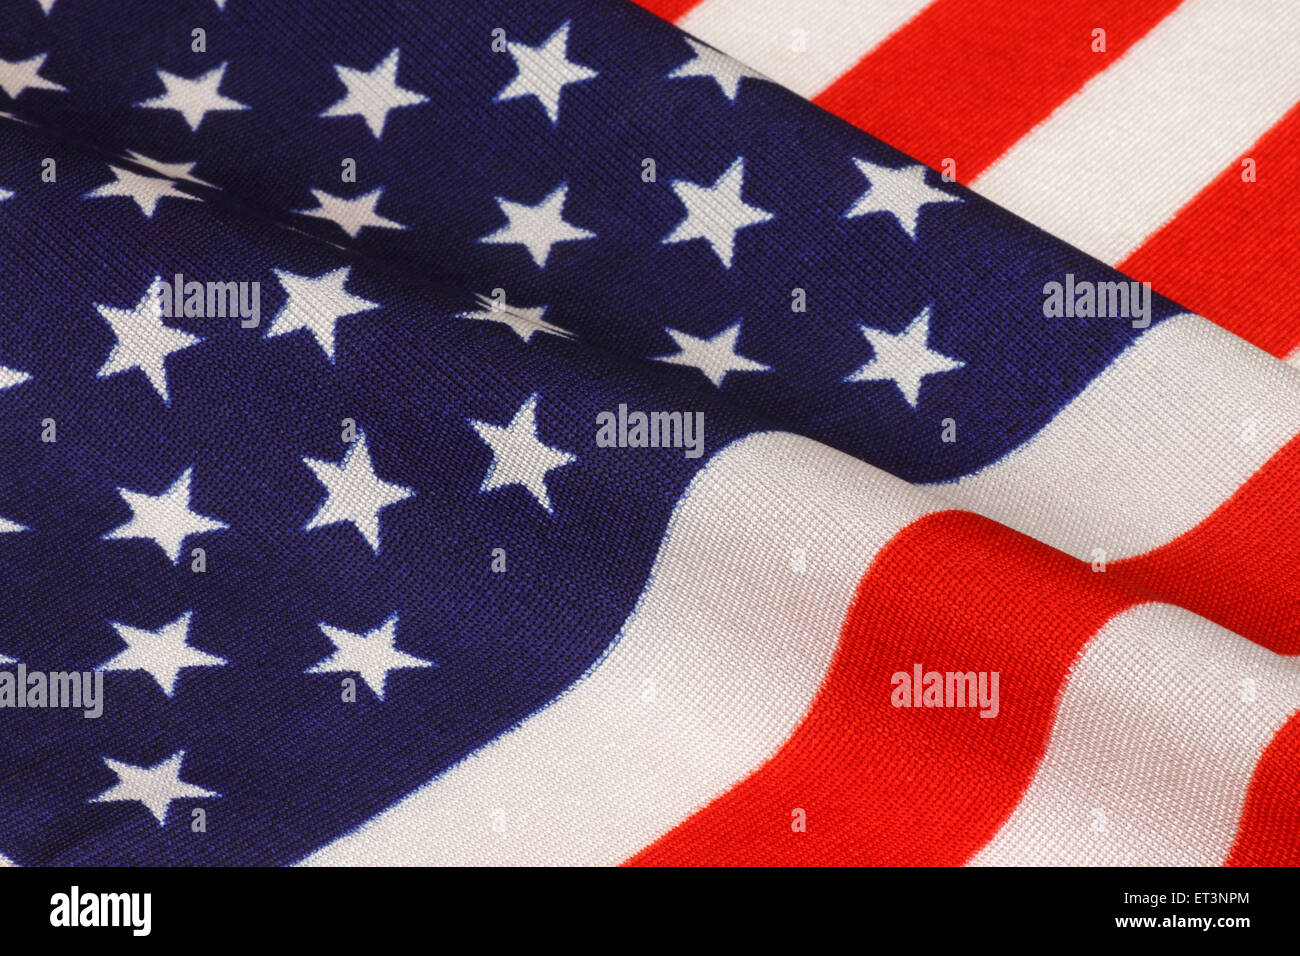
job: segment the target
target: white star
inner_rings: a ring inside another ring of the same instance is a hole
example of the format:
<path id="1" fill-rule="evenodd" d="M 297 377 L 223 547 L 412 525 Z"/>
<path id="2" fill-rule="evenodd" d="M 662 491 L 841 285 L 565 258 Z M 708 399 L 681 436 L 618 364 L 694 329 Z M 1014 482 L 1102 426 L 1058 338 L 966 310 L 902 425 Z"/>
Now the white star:
<path id="1" fill-rule="evenodd" d="M 377 213 L 376 206 L 383 193 L 383 188 L 379 187 L 364 195 L 350 199 L 334 196 L 322 190 L 312 189 L 312 193 L 318 204 L 313 210 L 296 210 L 300 214 L 335 222 L 350 238 L 356 238 L 364 227 L 373 227 L 403 230 L 407 226 L 388 219 Z"/>
<path id="2" fill-rule="evenodd" d="M 594 238 L 596 233 L 572 225 L 563 219 L 562 211 L 567 195 L 567 184 L 562 184 L 533 207 L 498 197 L 497 201 L 501 210 L 507 217 L 508 223 L 489 235 L 481 237 L 478 241 L 491 244 L 520 244 L 526 247 L 538 267 L 544 268 L 554 245 L 562 242 Z"/>
<path id="3" fill-rule="evenodd" d="M 49 53 L 42 53 L 21 61 L 10 61 L 0 58 L 0 87 L 10 98 L 17 99 L 26 89 L 41 89 L 67 92 L 66 87 L 40 76 L 39 72 Z"/>
<path id="4" fill-rule="evenodd" d="M 18 663 L 17 659 L 11 658 L 5 655 L 0 654 L 0 665 L 10 664 L 14 663 Z"/>
<path id="5" fill-rule="evenodd" d="M 741 156 L 712 185 L 704 186 L 684 180 L 673 181 L 672 187 L 680 201 L 686 206 L 687 215 L 662 242 L 666 244 L 701 238 L 707 240 L 724 266 L 729 268 L 732 261 L 736 233 L 741 229 L 773 219 L 773 214 L 757 207 L 746 204 L 741 197 L 745 161 Z"/>
<path id="6" fill-rule="evenodd" d="M 104 757 L 104 763 L 119 777 L 116 784 L 88 802 L 138 801 L 145 806 L 161 826 L 165 825 L 169 806 L 172 801 L 207 797 L 220 797 L 220 794 L 180 780 L 180 771 L 186 751 L 182 750 L 150 767 L 142 767 Z"/>
<path id="7" fill-rule="evenodd" d="M 56 0 L 38 0 L 42 8 L 44 14 L 48 15 L 51 11 Z"/>
<path id="8" fill-rule="evenodd" d="M 202 201 L 195 197 L 177 189 L 172 180 L 144 175 L 110 165 L 109 167 L 115 177 L 114 181 L 104 184 L 87 194 L 85 198 L 125 197 L 134 201 L 147 218 L 152 217 L 161 199 L 170 197 L 195 201 Z"/>
<path id="9" fill-rule="evenodd" d="M 941 354 L 928 348 L 929 326 L 931 311 L 927 305 L 902 333 L 893 334 L 883 330 L 862 326 L 861 331 L 874 349 L 873 359 L 846 378 L 845 382 L 876 381 L 893 381 L 913 408 L 917 407 L 921 381 L 925 376 L 955 370 L 964 366 L 965 362 Z"/>
<path id="10" fill-rule="evenodd" d="M 154 678 L 167 696 L 173 696 L 180 670 L 184 668 L 222 666 L 228 663 L 225 659 L 194 648 L 187 643 L 192 612 L 186 612 L 178 618 L 154 631 L 141 629 L 114 622 L 110 622 L 121 638 L 129 646 L 114 657 L 98 667 L 98 671 L 121 671 L 144 670 Z"/>
<path id="11" fill-rule="evenodd" d="M 689 37 L 685 37 L 686 42 L 693 48 L 694 57 L 680 65 L 667 75 L 668 79 L 678 78 L 701 77 L 713 79 L 730 101 L 734 102 L 737 98 L 741 80 L 747 77 L 767 81 L 768 77 L 745 66 L 735 59 L 708 45 Z"/>
<path id="12" fill-rule="evenodd" d="M 129 521 L 103 536 L 105 540 L 117 539 L 146 538 L 154 540 L 174 564 L 178 562 L 184 540 L 189 536 L 229 528 L 227 524 L 190 510 L 190 487 L 192 468 L 187 468 L 172 486 L 160 495 L 151 495 L 119 488 L 119 493 L 132 510 L 133 516 Z"/>
<path id="13" fill-rule="evenodd" d="M 283 270 L 272 270 L 289 296 L 267 332 L 268 337 L 283 335 L 301 329 L 309 330 L 330 361 L 334 361 L 338 319 L 343 317 L 378 308 L 379 304 L 348 293 L 344 287 L 350 276 L 350 267 L 342 267 L 315 278 L 297 275 Z"/>
<path id="14" fill-rule="evenodd" d="M 197 163 L 166 163 L 152 159 L 133 150 L 128 150 L 127 155 L 134 162 L 170 179 L 184 181 L 215 189 L 220 188 L 211 183 L 200 179 L 191 174 Z"/>
<path id="15" fill-rule="evenodd" d="M 553 124 L 557 123 L 561 94 L 564 86 L 589 79 L 598 75 L 596 71 L 567 60 L 567 41 L 570 23 L 565 21 L 541 46 L 532 47 L 516 42 L 508 42 L 508 49 L 515 61 L 518 73 L 496 98 L 497 102 L 528 96 L 536 97 Z"/>
<path id="16" fill-rule="evenodd" d="M 480 295 L 477 298 L 481 311 L 459 313 L 458 317 L 482 321 L 496 322 L 505 325 L 516 333 L 527 344 L 535 333 L 542 333 L 556 335 L 562 337 L 573 337 L 571 332 L 544 320 L 546 306 L 530 307 L 512 306 L 503 302 L 499 304 L 493 299 Z"/>
<path id="17" fill-rule="evenodd" d="M 27 527 L 0 517 L 0 533 L 11 533 L 29 530 Z"/>
<path id="18" fill-rule="evenodd" d="M 389 672 L 397 669 L 434 667 L 433 662 L 410 655 L 395 648 L 395 629 L 398 619 L 395 614 L 377 628 L 364 634 L 359 634 L 325 624 L 319 624 L 322 631 L 334 644 L 335 650 L 332 655 L 307 669 L 304 673 L 315 674 L 338 672 L 359 673 L 379 700 L 383 701 L 386 681 Z"/>
<path id="19" fill-rule="evenodd" d="M 653 360 L 696 368 L 717 387 L 721 387 L 724 378 L 731 371 L 761 371 L 770 370 L 769 366 L 739 355 L 735 351 L 742 324 L 738 321 L 733 325 L 709 338 L 698 338 L 687 333 L 669 328 L 664 329 L 674 340 L 680 351 L 674 355 L 658 357 Z"/>
<path id="20" fill-rule="evenodd" d="M 14 193 L 10 191 L 0 188 L 0 201 L 3 201 L 13 197 Z"/>
<path id="21" fill-rule="evenodd" d="M 156 72 L 166 87 L 166 93 L 134 105 L 138 107 L 154 109 L 167 109 L 179 111 L 195 133 L 209 112 L 247 110 L 249 106 L 220 94 L 219 89 L 228 63 L 223 63 L 212 70 L 192 79 L 173 74 L 160 68 Z"/>
<path id="22" fill-rule="evenodd" d="M 921 207 L 931 204 L 964 202 L 961 198 L 928 185 L 925 180 L 926 167 L 918 164 L 895 169 L 877 165 L 862 159 L 854 159 L 855 164 L 868 180 L 868 187 L 852 208 L 844 215 L 848 218 L 882 212 L 892 215 L 903 229 L 913 240 L 917 240 L 917 223 Z"/>
<path id="23" fill-rule="evenodd" d="M 413 489 L 384 481 L 375 474 L 364 435 L 362 432 L 348 449 L 341 464 L 308 458 L 303 459 L 327 490 L 328 496 L 303 530 L 309 530 L 340 522 L 352 522 L 376 554 L 380 547 L 379 513 L 383 509 L 413 496 Z"/>
<path id="24" fill-rule="evenodd" d="M 508 426 L 500 426 L 477 420 L 469 420 L 479 437 L 492 449 L 493 461 L 480 487 L 482 492 L 513 485 L 522 485 L 549 514 L 553 512 L 545 478 L 549 471 L 577 460 L 576 456 L 544 444 L 537 435 L 536 410 L 539 396 L 534 394 L 518 409 Z"/>
<path id="25" fill-rule="evenodd" d="M 31 378 L 30 373 L 0 365 L 0 391 L 16 386 L 25 382 Z"/>
<path id="26" fill-rule="evenodd" d="M 339 65 L 335 66 L 337 74 L 347 89 L 345 96 L 319 115 L 322 117 L 361 115 L 377 140 L 381 138 L 388 114 L 391 110 L 428 102 L 428 97 L 397 85 L 399 49 L 395 47 L 387 56 L 368 72 Z"/>
<path id="27" fill-rule="evenodd" d="M 202 341 L 199 337 L 163 324 L 160 293 L 163 280 L 156 276 L 148 290 L 133 308 L 122 309 L 96 303 L 96 308 L 118 339 L 98 373 L 100 378 L 137 368 L 143 371 L 164 402 L 169 405 L 165 360 L 169 355 Z"/>

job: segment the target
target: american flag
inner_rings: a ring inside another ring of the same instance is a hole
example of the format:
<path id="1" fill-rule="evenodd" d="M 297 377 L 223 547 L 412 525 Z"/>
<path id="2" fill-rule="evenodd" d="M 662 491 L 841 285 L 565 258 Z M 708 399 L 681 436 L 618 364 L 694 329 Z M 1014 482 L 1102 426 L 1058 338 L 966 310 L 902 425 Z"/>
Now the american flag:
<path id="1" fill-rule="evenodd" d="M 1300 19 L 1286 0 L 878 0 L 454 0 L 3 0 L 0 25 L 0 861 L 16 864 L 1278 865 L 1300 863 L 1300 372 L 1282 360 L 1299 346 Z M 102 712 L 51 705 L 57 674 L 102 681 Z"/>

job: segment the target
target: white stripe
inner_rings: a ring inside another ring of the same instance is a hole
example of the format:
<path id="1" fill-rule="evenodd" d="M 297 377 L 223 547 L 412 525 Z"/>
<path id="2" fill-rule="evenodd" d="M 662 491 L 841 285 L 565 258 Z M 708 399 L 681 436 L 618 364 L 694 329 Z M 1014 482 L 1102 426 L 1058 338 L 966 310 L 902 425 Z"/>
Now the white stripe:
<path id="1" fill-rule="evenodd" d="M 373 820 L 303 861 L 315 865 L 619 864 L 755 770 L 790 738 L 824 679 L 855 589 L 877 551 L 903 527 L 933 508 L 930 496 L 850 457 L 794 435 L 769 433 L 746 438 L 724 449 L 693 482 L 677 507 L 646 590 L 608 656 L 553 704 Z M 796 549 L 805 549 L 804 570 L 795 570 Z"/>
<path id="2" fill-rule="evenodd" d="M 973 189 L 1107 263 L 1116 264 L 1137 248 L 1276 123 L 1300 98 L 1300 18 L 1293 0 L 1187 0 L 1108 68 L 1099 74 L 974 181 Z"/>
<path id="3" fill-rule="evenodd" d="M 1234 842 L 1251 777 L 1266 745 L 1300 704 L 1300 663 L 1272 653 L 1185 610 L 1169 605 L 1148 603 L 1115 616 L 1086 646 L 1064 689 L 1045 756 L 1028 790 L 1001 830 L 971 861 L 972 865 L 1220 865 Z M 1003 688 L 1004 707 L 1012 707 L 1014 688 Z"/>
<path id="4" fill-rule="evenodd" d="M 1300 372 L 1198 316 L 1184 314 L 1155 325 L 1123 353 L 1032 439 L 993 465 L 954 483 L 928 486 L 946 498 L 1084 560 L 1093 561 L 1099 548 L 1109 560 L 1145 553 L 1174 539 L 1205 519 L 1300 430 Z"/>
<path id="5" fill-rule="evenodd" d="M 1287 357 L 1284 361 L 1294 367 L 1300 368 L 1300 348 L 1298 348 Z"/>
<path id="6" fill-rule="evenodd" d="M 933 0 L 872 0 L 866 3 L 847 3 L 828 0 L 705 0 L 678 21 L 678 26 L 803 96 L 814 97 Z"/>

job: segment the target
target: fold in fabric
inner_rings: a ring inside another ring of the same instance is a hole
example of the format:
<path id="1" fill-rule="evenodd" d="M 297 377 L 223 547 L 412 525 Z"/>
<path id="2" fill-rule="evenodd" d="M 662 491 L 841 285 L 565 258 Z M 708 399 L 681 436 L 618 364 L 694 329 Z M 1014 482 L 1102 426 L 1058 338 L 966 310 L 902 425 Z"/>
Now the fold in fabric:
<path id="1" fill-rule="evenodd" d="M 0 604 L 0 655 L 35 671 L 104 671 L 105 716 L 14 709 L 0 738 L 0 853 L 19 864 L 76 863 L 1294 863 L 1293 759 L 1300 552 L 1276 529 L 1292 524 L 1298 372 L 1157 294 L 1144 315 L 1044 315 L 1047 284 L 1128 285 L 1128 278 L 627 3 L 267 4 L 234 0 L 125 16 L 125 2 L 0 13 L 0 76 L 11 116 L 0 124 L 0 367 L 0 573 L 15 584 Z M 912 671 L 998 676 L 997 705 L 900 704 L 895 677 Z M 258 284 L 258 315 L 163 314 L 161 300 L 187 281 Z M 677 414 L 701 442 L 639 448 L 627 425 L 632 412 Z M 190 826 L 197 809 L 221 820 L 198 840 Z"/>

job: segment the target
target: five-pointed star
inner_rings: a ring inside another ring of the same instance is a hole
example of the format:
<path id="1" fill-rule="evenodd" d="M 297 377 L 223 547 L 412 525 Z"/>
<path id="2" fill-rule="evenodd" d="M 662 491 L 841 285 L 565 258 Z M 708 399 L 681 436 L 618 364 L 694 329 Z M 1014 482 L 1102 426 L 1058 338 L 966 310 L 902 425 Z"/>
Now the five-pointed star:
<path id="1" fill-rule="evenodd" d="M 893 381 L 913 408 L 917 407 L 921 381 L 925 376 L 959 369 L 965 365 L 964 361 L 946 356 L 930 349 L 928 344 L 931 310 L 927 305 L 902 333 L 895 334 L 862 325 L 861 330 L 875 351 L 872 360 L 847 377 L 845 382 L 876 381 Z"/>
<path id="2" fill-rule="evenodd" d="M 373 227 L 403 230 L 407 226 L 388 219 L 377 213 L 376 206 L 383 193 L 383 187 L 378 187 L 369 193 L 349 199 L 332 195 L 322 190 L 312 189 L 312 194 L 318 204 L 315 209 L 295 211 L 301 214 L 335 222 L 350 238 L 356 238 L 364 227 Z"/>
<path id="3" fill-rule="evenodd" d="M 20 61 L 10 61 L 0 58 L 0 87 L 10 98 L 17 99 L 26 89 L 41 89 L 67 92 L 66 87 L 40 76 L 39 72 L 49 53 L 42 53 Z"/>
<path id="4" fill-rule="evenodd" d="M 331 656 L 307 669 L 305 673 L 316 674 L 336 672 L 359 673 L 378 699 L 383 701 L 386 681 L 389 672 L 398 669 L 436 667 L 435 663 L 403 652 L 395 648 L 395 629 L 398 619 L 395 614 L 377 628 L 363 634 L 359 634 L 325 624 L 319 624 L 322 631 L 334 644 L 335 650 Z"/>
<path id="5" fill-rule="evenodd" d="M 893 216 L 902 228 L 913 240 L 917 240 L 917 223 L 921 208 L 929 204 L 960 203 L 962 199 L 926 184 L 926 166 L 917 164 L 895 169 L 854 158 L 854 162 L 868 180 L 868 188 L 845 215 L 848 218 L 882 212 Z"/>
<path id="6" fill-rule="evenodd" d="M 17 660 L 2 654 L 0 654 L 0 665 L 7 664 L 17 663 Z"/>
<path id="7" fill-rule="evenodd" d="M 30 379 L 31 377 L 30 373 L 0 365 L 0 390 L 16 386 Z"/>
<path id="8" fill-rule="evenodd" d="M 567 59 L 567 41 L 570 23 L 565 21 L 541 46 L 532 47 L 516 42 L 508 42 L 508 49 L 515 61 L 518 73 L 496 98 L 498 102 L 526 96 L 536 97 L 553 124 L 557 123 L 561 93 L 566 85 L 595 77 L 598 72 Z"/>
<path id="9" fill-rule="evenodd" d="M 520 244 L 526 247 L 538 267 L 544 268 L 554 245 L 562 242 L 592 238 L 596 234 L 564 221 L 562 213 L 567 194 L 568 184 L 562 184 L 534 206 L 530 206 L 497 197 L 497 203 L 509 222 L 494 232 L 480 238 L 480 242 L 492 244 Z"/>
<path id="10" fill-rule="evenodd" d="M 192 172 L 197 162 L 183 163 L 165 163 L 161 161 L 152 159 L 133 150 L 127 150 L 127 156 L 134 162 L 172 180 L 180 180 L 215 189 L 220 188 L 213 184 L 195 177 Z"/>
<path id="11" fill-rule="evenodd" d="M 85 198 L 125 197 L 134 201 L 148 219 L 152 217 L 161 199 L 169 197 L 195 201 L 201 201 L 196 197 L 177 189 L 172 180 L 144 175 L 110 165 L 109 167 L 115 177 L 114 181 L 104 184 L 87 194 Z"/>
<path id="12" fill-rule="evenodd" d="M 535 392 L 517 411 L 508 425 L 500 426 L 477 420 L 469 420 L 479 437 L 492 449 L 493 461 L 479 489 L 484 492 L 512 485 L 522 485 L 549 514 L 553 512 L 546 483 L 546 475 L 551 470 L 568 464 L 576 460 L 576 456 L 544 444 L 538 438 L 536 424 L 536 409 L 539 397 Z"/>
<path id="13" fill-rule="evenodd" d="M 42 8 L 43 12 L 47 15 L 50 13 L 56 0 L 38 0 Z"/>
<path id="14" fill-rule="evenodd" d="M 340 65 L 335 66 L 336 71 L 347 90 L 346 95 L 320 114 L 320 117 L 361 116 L 376 139 L 381 138 L 388 114 L 391 110 L 428 102 L 428 97 L 397 85 L 399 48 L 394 48 L 387 56 L 368 72 Z"/>
<path id="15" fill-rule="evenodd" d="M 132 627 L 116 622 L 110 622 L 121 638 L 129 646 L 112 658 L 98 667 L 98 671 L 118 671 L 145 670 L 154 678 L 167 696 L 173 696 L 180 670 L 185 668 L 223 666 L 229 663 L 225 659 L 190 646 L 187 642 L 192 612 L 187 611 L 175 620 L 153 631 Z"/>
<path id="16" fill-rule="evenodd" d="M 701 77 L 713 79 L 730 101 L 735 102 L 742 79 L 747 77 L 767 81 L 766 76 L 745 66 L 735 59 L 708 45 L 689 37 L 684 37 L 694 52 L 694 57 L 680 65 L 667 75 L 668 79 L 678 78 Z"/>
<path id="17" fill-rule="evenodd" d="M 245 110 L 251 108 L 218 92 L 228 63 L 223 63 L 214 69 L 192 79 L 158 69 L 157 74 L 166 87 L 166 92 L 154 98 L 134 104 L 138 107 L 154 109 L 169 109 L 179 111 L 195 133 L 209 112 Z"/>
<path id="18" fill-rule="evenodd" d="M 674 180 L 672 187 L 678 198 L 686 207 L 687 215 L 661 243 L 667 244 L 701 238 L 707 240 L 724 266 L 729 268 L 732 262 L 736 233 L 741 229 L 773 219 L 773 214 L 760 208 L 746 204 L 741 197 L 745 160 L 740 156 L 712 185 L 704 186 L 685 180 Z"/>
<path id="19" fill-rule="evenodd" d="M 124 524 L 105 534 L 104 539 L 148 538 L 156 542 L 174 564 L 178 562 L 184 540 L 189 536 L 229 528 L 227 524 L 190 510 L 190 488 L 192 468 L 187 468 L 172 486 L 160 495 L 151 495 L 119 488 L 118 492 L 134 513 L 132 518 Z"/>
<path id="20" fill-rule="evenodd" d="M 163 324 L 160 296 L 161 278 L 156 276 L 148 290 L 133 308 L 125 309 L 96 304 L 99 314 L 111 327 L 118 340 L 97 374 L 100 378 L 137 368 L 142 371 L 165 403 L 169 404 L 165 359 L 171 354 L 202 341 L 199 337 Z"/>
<path id="21" fill-rule="evenodd" d="M 529 342 L 534 334 L 542 333 L 572 338 L 572 333 L 543 319 L 547 306 L 527 307 L 513 306 L 503 302 L 499 303 L 488 297 L 480 295 L 476 297 L 481 311 L 459 313 L 458 317 L 482 321 L 496 322 L 505 325 L 516 333 L 525 343 Z"/>
<path id="22" fill-rule="evenodd" d="M 350 267 L 342 267 L 315 278 L 297 275 L 283 270 L 273 270 L 288 296 L 284 305 L 274 319 L 267 333 L 268 337 L 283 335 L 301 329 L 309 330 L 330 361 L 334 361 L 338 319 L 343 317 L 378 308 L 379 304 L 348 293 L 344 287 L 350 276 Z"/>
<path id="23" fill-rule="evenodd" d="M 143 767 L 104 757 L 104 762 L 118 777 L 117 783 L 88 802 L 138 801 L 145 806 L 161 826 L 165 825 L 170 802 L 177 800 L 222 796 L 215 792 L 181 780 L 180 773 L 186 751 L 182 750 L 151 766 Z"/>
<path id="24" fill-rule="evenodd" d="M 10 191 L 0 188 L 0 201 L 3 201 L 13 197 L 14 193 Z"/>
<path id="25" fill-rule="evenodd" d="M 736 351 L 737 340 L 741 330 L 741 321 L 738 322 L 709 338 L 699 338 L 671 328 L 664 328 L 680 349 L 675 355 L 656 357 L 656 361 L 696 368 L 717 387 L 721 387 L 723 380 L 730 371 L 761 371 L 770 370 L 769 366 L 739 355 Z"/>
<path id="26" fill-rule="evenodd" d="M 341 464 L 309 458 L 303 459 L 327 490 L 328 497 L 303 529 L 308 530 L 340 522 L 352 522 L 376 554 L 380 547 L 379 513 L 383 509 L 415 495 L 411 488 L 383 481 L 374 472 L 364 433 L 360 433 L 348 449 Z"/>

